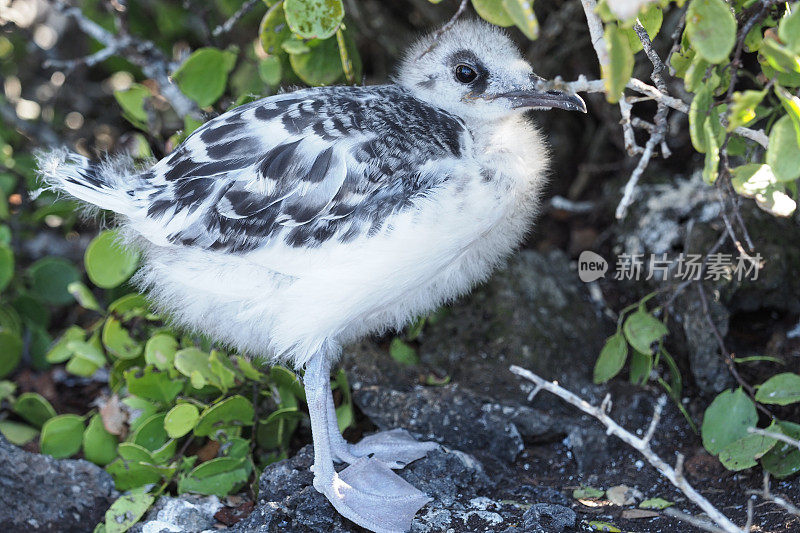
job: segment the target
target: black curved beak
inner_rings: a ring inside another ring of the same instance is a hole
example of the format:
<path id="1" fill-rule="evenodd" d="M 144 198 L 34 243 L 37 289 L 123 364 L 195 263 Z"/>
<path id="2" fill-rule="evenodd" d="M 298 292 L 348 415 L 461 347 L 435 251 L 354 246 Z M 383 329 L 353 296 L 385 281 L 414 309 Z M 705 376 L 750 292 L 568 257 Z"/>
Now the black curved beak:
<path id="1" fill-rule="evenodd" d="M 587 114 L 586 104 L 583 99 L 577 95 L 555 90 L 541 90 L 534 88 L 527 88 L 494 95 L 494 98 L 505 98 L 510 100 L 513 108 L 548 109 L 556 108 L 571 111 L 579 111 Z"/>

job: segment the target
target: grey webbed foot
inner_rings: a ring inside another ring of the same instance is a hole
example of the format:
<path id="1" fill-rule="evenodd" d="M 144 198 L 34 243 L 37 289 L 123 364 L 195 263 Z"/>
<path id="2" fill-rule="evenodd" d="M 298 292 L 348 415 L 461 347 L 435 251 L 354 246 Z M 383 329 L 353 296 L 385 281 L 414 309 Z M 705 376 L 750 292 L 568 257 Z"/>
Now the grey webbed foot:
<path id="1" fill-rule="evenodd" d="M 369 457 L 376 459 L 392 469 L 401 469 L 416 460 L 425 457 L 428 452 L 440 448 L 440 444 L 433 442 L 421 442 L 414 439 L 408 431 L 399 428 L 370 435 L 355 444 L 350 444 L 343 441 L 335 447 L 334 453 L 339 460 L 353 464 L 360 458 Z"/>
<path id="2" fill-rule="evenodd" d="M 323 493 L 341 515 L 358 524 L 377 533 L 396 533 L 408 531 L 415 513 L 432 499 L 397 475 L 385 463 L 373 458 L 362 457 L 340 472 L 331 476 L 315 475 L 314 486 L 319 492 Z"/>

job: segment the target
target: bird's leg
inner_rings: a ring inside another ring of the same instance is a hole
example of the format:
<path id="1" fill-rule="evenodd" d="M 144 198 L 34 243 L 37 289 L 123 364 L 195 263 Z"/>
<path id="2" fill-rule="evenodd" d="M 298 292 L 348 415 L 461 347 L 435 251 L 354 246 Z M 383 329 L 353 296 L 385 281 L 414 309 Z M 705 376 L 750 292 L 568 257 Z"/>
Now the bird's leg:
<path id="1" fill-rule="evenodd" d="M 331 445 L 333 460 L 352 464 L 362 457 L 368 456 L 373 457 L 392 469 L 401 469 L 416 460 L 425 457 L 428 452 L 439 448 L 440 444 L 433 442 L 420 442 L 416 440 L 404 429 L 397 428 L 392 430 L 379 432 L 364 438 L 356 444 L 350 444 L 342 436 L 339 430 L 331 389 L 328 381 L 328 432 Z"/>
<path id="2" fill-rule="evenodd" d="M 340 514 L 361 526 L 378 533 L 394 533 L 407 531 L 416 512 L 430 500 L 426 495 L 392 472 L 385 464 L 371 457 L 362 457 L 337 474 L 334 469 L 330 435 L 331 413 L 328 403 L 332 403 L 330 392 L 330 359 L 324 350 L 313 355 L 307 365 L 304 379 L 314 447 L 314 487 L 326 497 Z M 335 422 L 335 411 L 331 420 Z"/>

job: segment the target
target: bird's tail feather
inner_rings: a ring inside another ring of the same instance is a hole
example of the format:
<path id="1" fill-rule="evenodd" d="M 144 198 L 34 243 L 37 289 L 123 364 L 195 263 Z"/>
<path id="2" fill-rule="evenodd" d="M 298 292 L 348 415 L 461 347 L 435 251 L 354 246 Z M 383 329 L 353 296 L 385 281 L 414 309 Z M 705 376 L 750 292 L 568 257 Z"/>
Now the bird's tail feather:
<path id="1" fill-rule="evenodd" d="M 81 155 L 70 153 L 66 148 L 37 153 L 38 172 L 44 183 L 46 188 L 66 193 L 78 199 L 103 209 L 130 216 L 138 209 L 135 192 L 137 183 L 141 180 L 133 168 L 133 159 L 129 157 L 118 158 L 101 161 L 93 161 Z"/>

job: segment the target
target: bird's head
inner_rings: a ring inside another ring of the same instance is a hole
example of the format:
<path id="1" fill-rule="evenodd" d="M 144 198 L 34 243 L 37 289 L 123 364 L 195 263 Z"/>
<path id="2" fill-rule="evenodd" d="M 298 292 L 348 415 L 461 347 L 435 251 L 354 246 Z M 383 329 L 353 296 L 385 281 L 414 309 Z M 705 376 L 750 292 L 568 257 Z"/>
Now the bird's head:
<path id="1" fill-rule="evenodd" d="M 481 21 L 466 20 L 459 22 L 436 38 L 434 33 L 421 39 L 410 48 L 398 71 L 395 81 L 410 91 L 418 98 L 467 120 L 494 120 L 531 109 L 547 109 L 556 108 L 586 112 L 585 102 L 576 95 L 541 88 L 542 81 L 503 30 Z"/>

